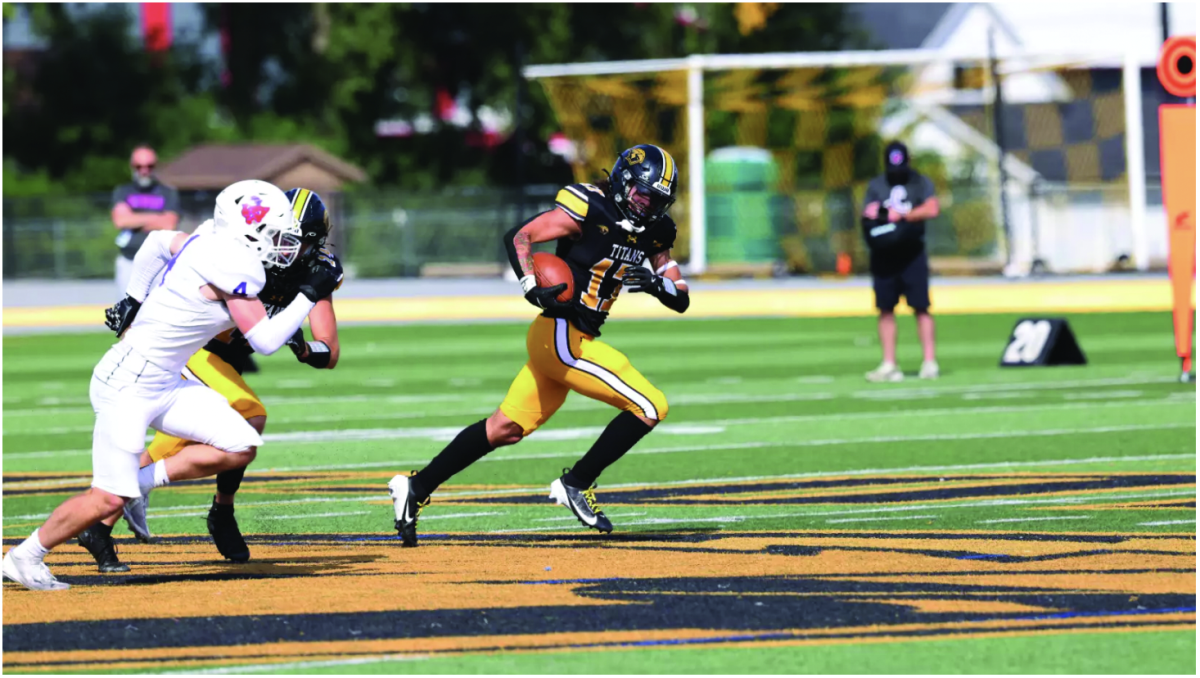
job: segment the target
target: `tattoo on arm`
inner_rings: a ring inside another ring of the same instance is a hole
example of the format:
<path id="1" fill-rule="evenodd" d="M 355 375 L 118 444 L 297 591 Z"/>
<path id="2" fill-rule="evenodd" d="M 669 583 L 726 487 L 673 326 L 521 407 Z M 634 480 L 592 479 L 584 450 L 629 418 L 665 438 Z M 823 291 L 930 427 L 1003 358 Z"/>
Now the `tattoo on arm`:
<path id="1" fill-rule="evenodd" d="M 532 275 L 535 270 L 531 248 L 530 235 L 522 230 L 517 233 L 513 239 L 514 246 L 516 250 L 523 272 L 527 275 Z"/>

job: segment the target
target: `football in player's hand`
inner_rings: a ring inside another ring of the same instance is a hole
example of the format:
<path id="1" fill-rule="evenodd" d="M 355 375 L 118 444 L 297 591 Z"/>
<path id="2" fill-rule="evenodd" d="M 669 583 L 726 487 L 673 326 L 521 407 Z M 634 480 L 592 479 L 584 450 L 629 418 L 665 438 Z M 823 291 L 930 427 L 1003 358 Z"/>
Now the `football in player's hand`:
<path id="1" fill-rule="evenodd" d="M 533 254 L 536 282 L 539 287 L 552 287 L 564 283 L 568 287 L 556 297 L 559 301 L 569 303 L 574 297 L 574 286 L 573 277 L 567 262 L 552 254 L 539 252 Z"/>

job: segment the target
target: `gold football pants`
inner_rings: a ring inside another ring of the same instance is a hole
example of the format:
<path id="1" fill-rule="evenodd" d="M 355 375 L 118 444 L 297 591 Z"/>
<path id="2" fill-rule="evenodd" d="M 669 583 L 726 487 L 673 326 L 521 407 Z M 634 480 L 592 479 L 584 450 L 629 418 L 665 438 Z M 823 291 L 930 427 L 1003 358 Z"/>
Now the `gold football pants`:
<path id="1" fill-rule="evenodd" d="M 664 395 L 633 367 L 625 355 L 601 341 L 581 332 L 566 320 L 538 316 L 530 326 L 527 336 L 528 361 L 514 380 L 500 409 L 507 417 L 521 425 L 526 436 L 540 427 L 560 408 L 570 390 L 650 419 L 661 420 L 667 416 L 668 406 Z"/>

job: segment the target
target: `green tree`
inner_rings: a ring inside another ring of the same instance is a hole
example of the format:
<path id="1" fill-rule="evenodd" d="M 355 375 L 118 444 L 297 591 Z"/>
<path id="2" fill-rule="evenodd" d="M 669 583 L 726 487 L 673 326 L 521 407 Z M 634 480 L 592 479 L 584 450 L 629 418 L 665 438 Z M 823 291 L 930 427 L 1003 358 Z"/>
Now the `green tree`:
<path id="1" fill-rule="evenodd" d="M 64 5 L 31 5 L 30 10 L 35 30 L 50 44 L 26 75 L 6 70 L 4 86 L 5 106 L 5 180 L 17 173 L 43 173 L 66 190 L 81 191 L 107 190 L 128 176 L 127 157 L 133 146 L 140 142 L 155 143 L 165 155 L 183 148 L 203 135 L 195 131 L 206 102 L 195 94 L 202 71 L 185 48 L 151 59 L 129 35 L 129 14 L 120 6 L 101 6 L 81 15 L 69 15 Z M 24 182 L 31 187 L 43 185 L 39 182 Z"/>

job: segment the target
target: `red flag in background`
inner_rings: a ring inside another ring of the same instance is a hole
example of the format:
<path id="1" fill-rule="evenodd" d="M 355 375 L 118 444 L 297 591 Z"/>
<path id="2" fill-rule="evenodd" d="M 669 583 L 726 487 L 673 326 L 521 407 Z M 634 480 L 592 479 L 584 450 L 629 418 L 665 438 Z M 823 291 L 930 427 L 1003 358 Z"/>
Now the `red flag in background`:
<path id="1" fill-rule="evenodd" d="M 141 3 L 142 31 L 146 48 L 149 52 L 159 52 L 168 50 L 172 41 L 171 10 L 170 3 Z"/>

